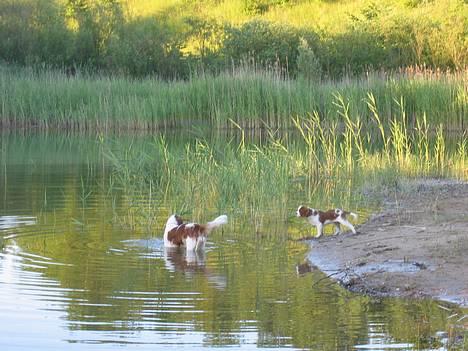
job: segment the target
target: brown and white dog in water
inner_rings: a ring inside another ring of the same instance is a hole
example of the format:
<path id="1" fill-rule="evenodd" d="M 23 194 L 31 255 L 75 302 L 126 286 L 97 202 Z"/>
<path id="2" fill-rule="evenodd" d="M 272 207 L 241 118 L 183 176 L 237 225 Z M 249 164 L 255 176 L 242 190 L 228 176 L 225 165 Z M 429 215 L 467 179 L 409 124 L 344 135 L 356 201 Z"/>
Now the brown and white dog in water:
<path id="1" fill-rule="evenodd" d="M 188 223 L 184 223 L 180 217 L 174 214 L 170 216 L 166 224 L 164 234 L 164 247 L 186 247 L 187 250 L 196 250 L 203 249 L 208 235 L 213 229 L 227 223 L 228 219 L 226 215 L 222 215 L 210 222 L 206 224 Z"/>
<path id="2" fill-rule="evenodd" d="M 357 232 L 354 227 L 347 219 L 348 214 L 355 218 L 359 217 L 355 213 L 347 211 L 340 209 L 329 210 L 325 212 L 311 208 L 302 205 L 296 210 L 297 217 L 303 217 L 307 219 L 310 224 L 314 225 L 317 229 L 317 233 L 316 237 L 319 238 L 322 234 L 324 225 L 333 223 L 335 226 L 335 235 L 341 232 L 340 228 L 340 224 L 341 224 L 351 229 L 354 234 Z"/>

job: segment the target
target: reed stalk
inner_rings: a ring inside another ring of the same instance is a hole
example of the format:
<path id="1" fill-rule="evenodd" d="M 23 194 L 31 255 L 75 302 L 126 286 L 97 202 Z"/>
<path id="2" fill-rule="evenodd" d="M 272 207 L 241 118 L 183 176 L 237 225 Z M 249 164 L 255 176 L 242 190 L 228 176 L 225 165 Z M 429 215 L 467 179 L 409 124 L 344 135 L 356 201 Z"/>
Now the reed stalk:
<path id="1" fill-rule="evenodd" d="M 468 101 L 465 91 L 466 75 L 450 75 L 437 77 L 369 75 L 366 79 L 359 78 L 316 83 L 302 80 L 285 79 L 272 72 L 248 69 L 223 73 L 216 76 L 207 74 L 193 76 L 187 81 L 164 81 L 154 78 L 132 79 L 116 76 L 87 75 L 83 74 L 71 77 L 57 71 L 42 69 L 35 71 L 28 69 L 16 69 L 0 66 L 0 128 L 33 127 L 44 129 L 56 128 L 81 131 L 94 130 L 149 130 L 161 128 L 183 127 L 196 123 L 222 128 L 233 127 L 232 120 L 245 129 L 278 128 L 293 127 L 291 116 L 306 118 L 315 113 L 325 122 L 345 122 L 346 114 L 353 116 L 353 124 L 359 116 L 361 126 L 367 129 L 370 122 L 369 115 L 380 126 L 387 128 L 403 108 L 411 128 L 415 125 L 416 116 L 426 115 L 431 127 L 443 122 L 446 129 L 466 126 Z M 360 141 L 354 137 L 359 126 L 355 125 L 352 133 L 355 143 Z M 348 106 L 336 107 L 340 97 Z M 404 105 L 395 108 L 395 101 L 405 101 Z"/>
<path id="2" fill-rule="evenodd" d="M 432 128 L 425 115 L 416 119 L 414 129 L 408 125 L 405 104 L 402 100 L 394 102 L 401 114 L 391 120 L 388 133 L 380 121 L 378 109 L 372 96 L 368 96 L 369 113 L 377 124 L 377 130 L 371 138 L 370 133 L 364 134 L 360 115 L 353 117 L 344 98 L 337 97 L 337 104 L 344 122 L 339 125 L 337 121 L 330 123 L 321 120 L 317 112 L 305 118 L 295 117 L 291 122 L 299 132 L 291 140 L 280 137 L 272 130 L 268 131 L 267 140 L 261 145 L 247 142 L 244 128 L 235 121 L 230 121 L 240 131 L 241 139 L 237 142 L 208 142 L 202 139 L 180 145 L 169 145 L 165 138 L 157 138 L 149 151 L 134 149 L 132 144 L 120 151 L 115 144 L 105 152 L 114 169 L 113 178 L 128 208 L 128 220 L 132 221 L 132 228 L 146 222 L 145 217 L 156 205 L 149 206 L 145 200 L 164 205 L 164 211 L 160 215 L 166 217 L 170 212 L 189 213 L 191 218 L 203 220 L 207 216 L 222 212 L 228 212 L 254 226 L 255 231 L 260 233 L 265 224 L 291 217 L 291 209 L 297 208 L 298 203 L 307 202 L 322 208 L 333 206 L 345 207 L 363 198 L 353 190 L 343 193 L 343 189 L 358 189 L 376 182 L 397 182 L 402 177 L 408 177 L 432 175 L 468 179 L 466 168 L 466 158 L 467 138 L 464 134 L 454 149 L 448 149 L 443 127 L 439 125 L 433 138 L 431 134 Z M 138 205 L 141 200 L 145 205 Z M 272 210 L 276 215 L 270 216 Z"/>

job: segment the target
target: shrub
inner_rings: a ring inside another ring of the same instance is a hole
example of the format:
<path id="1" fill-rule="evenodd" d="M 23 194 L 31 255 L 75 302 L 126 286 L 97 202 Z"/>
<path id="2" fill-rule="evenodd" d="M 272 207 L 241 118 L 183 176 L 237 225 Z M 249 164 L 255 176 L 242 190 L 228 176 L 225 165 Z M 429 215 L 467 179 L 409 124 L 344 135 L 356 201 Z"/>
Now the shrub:
<path id="1" fill-rule="evenodd" d="M 264 66 L 279 64 L 282 67 L 287 67 L 295 69 L 299 43 L 299 34 L 288 27 L 271 24 L 265 21 L 258 20 L 254 20 L 244 24 L 240 28 L 230 27 L 226 28 L 226 38 L 223 51 L 226 57 L 233 59 L 236 63 L 248 58 L 253 58 L 255 62 Z"/>
<path id="2" fill-rule="evenodd" d="M 90 64 L 99 66 L 103 65 L 101 61 L 106 54 L 112 37 L 120 30 L 124 23 L 123 11 L 119 0 L 98 0 L 94 1 L 68 0 L 65 7 L 67 18 L 71 25 L 74 35 L 74 61 L 81 64 Z"/>
<path id="3" fill-rule="evenodd" d="M 133 21 L 125 25 L 119 35 L 111 38 L 107 54 L 105 59 L 107 68 L 113 71 L 122 71 L 137 76 L 141 76 L 149 74 L 156 74 L 161 77 L 172 78 L 177 76 L 182 77 L 186 76 L 187 72 L 187 68 L 184 62 L 181 51 L 183 39 L 166 24 L 162 21 L 158 21 L 154 18 L 146 18 Z"/>
<path id="4" fill-rule="evenodd" d="M 309 46 L 307 41 L 303 38 L 301 38 L 301 42 L 298 51 L 297 66 L 298 76 L 301 78 L 312 81 L 320 81 L 322 74 L 322 70 L 320 62 L 314 52 Z"/>
<path id="5" fill-rule="evenodd" d="M 63 17 L 62 9 L 51 0 L 41 0 L 37 1 L 27 0 L 5 0 L 0 2 L 0 58 L 8 62 L 13 62 L 23 64 L 27 64 L 46 63 L 50 65 L 60 65 L 70 59 L 70 40 L 71 36 L 66 27 Z"/>

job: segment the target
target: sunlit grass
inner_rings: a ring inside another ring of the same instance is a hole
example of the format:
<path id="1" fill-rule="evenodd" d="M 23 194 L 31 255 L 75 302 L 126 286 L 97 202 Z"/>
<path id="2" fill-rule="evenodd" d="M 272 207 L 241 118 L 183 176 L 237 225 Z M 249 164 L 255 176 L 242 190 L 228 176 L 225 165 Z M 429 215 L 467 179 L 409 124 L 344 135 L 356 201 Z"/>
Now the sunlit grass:
<path id="1" fill-rule="evenodd" d="M 176 6 L 180 6 L 183 2 L 180 0 L 123 0 L 122 3 L 127 15 L 131 17 L 146 17 L 150 16 L 157 15 L 161 12 L 172 8 Z"/>
<path id="2" fill-rule="evenodd" d="M 373 5 L 383 12 L 379 15 L 385 18 L 382 25 L 403 14 L 410 16 L 414 22 L 427 17 L 444 19 L 448 10 L 456 4 L 453 0 L 444 0 L 436 2 L 420 2 L 419 6 L 410 6 L 410 1 L 404 1 L 386 0 L 375 3 L 357 0 L 345 1 L 292 1 L 283 5 L 270 6 L 266 12 L 253 15 L 245 11 L 245 0 L 197 1 L 171 0 L 124 0 L 123 3 L 128 13 L 134 16 L 149 17 L 171 9 L 183 9 L 183 11 L 171 12 L 172 16 L 181 17 L 194 13 L 204 18 L 215 20 L 220 23 L 229 23 L 235 25 L 241 24 L 255 17 L 264 19 L 274 23 L 287 24 L 294 27 L 324 31 L 328 33 L 340 33 L 345 31 L 351 23 L 352 16 L 359 16 Z"/>
<path id="3" fill-rule="evenodd" d="M 264 14 L 257 14 L 257 17 L 262 17 L 273 22 L 282 23 L 288 23 L 294 26 L 306 28 L 313 28 L 332 29 L 336 32 L 349 23 L 350 18 L 350 14 L 357 13 L 370 5 L 368 3 L 357 0 L 350 1 L 296 1 L 283 5 L 271 6 Z M 155 15 L 163 11 L 173 8 L 183 8 L 187 13 L 194 12 L 200 14 L 209 18 L 216 19 L 220 22 L 239 24 L 244 22 L 253 16 L 245 11 L 245 0 L 204 1 L 162 0 L 124 0 L 122 3 L 131 14 L 144 17 Z M 380 2 L 382 7 L 392 6 L 398 9 L 405 9 L 403 2 L 399 2 L 387 0 Z"/>
<path id="4" fill-rule="evenodd" d="M 350 14 L 357 13 L 364 8 L 367 4 L 361 1 L 347 1 L 345 5 L 343 2 L 312 1 L 300 3 L 294 6 L 288 6 L 276 7 L 264 15 L 265 19 L 277 23 L 287 23 L 295 27 L 300 28 L 311 29 L 309 28 L 324 30 L 330 33 L 336 33 L 343 32 L 350 23 Z"/>
<path id="5" fill-rule="evenodd" d="M 281 6 L 272 6 L 266 13 L 258 14 L 254 16 L 275 23 L 282 24 L 286 23 L 294 27 L 300 28 L 325 30 L 331 33 L 343 32 L 350 23 L 350 14 L 357 13 L 369 5 L 358 0 L 346 1 L 346 4 L 340 2 L 312 1 L 301 1 Z M 253 15 L 248 13 L 245 9 L 245 0 L 235 0 L 199 2 L 191 2 L 180 0 L 171 0 L 167 1 L 157 0 L 153 1 L 145 0 L 127 0 L 123 2 L 127 14 L 131 17 L 148 17 L 160 14 L 171 9 L 182 9 L 171 13 L 176 18 L 186 16 L 193 13 L 204 18 L 214 20 L 221 24 L 240 25 L 252 19 Z M 396 6 L 395 2 L 390 1 L 391 5 Z"/>

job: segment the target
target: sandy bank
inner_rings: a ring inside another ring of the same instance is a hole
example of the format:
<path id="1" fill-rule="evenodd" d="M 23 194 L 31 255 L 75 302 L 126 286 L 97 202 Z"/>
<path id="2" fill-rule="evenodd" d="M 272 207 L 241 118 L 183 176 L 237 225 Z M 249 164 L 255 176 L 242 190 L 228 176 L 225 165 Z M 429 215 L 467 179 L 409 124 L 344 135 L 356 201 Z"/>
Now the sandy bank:
<path id="1" fill-rule="evenodd" d="M 311 251 L 308 259 L 320 269 L 351 290 L 377 296 L 430 297 L 452 302 L 464 307 L 468 307 L 468 183 L 433 179 L 410 182 L 385 193 L 385 203 L 382 212 L 373 216 L 364 224 L 359 227 L 356 236 L 350 233 L 311 240 Z"/>

